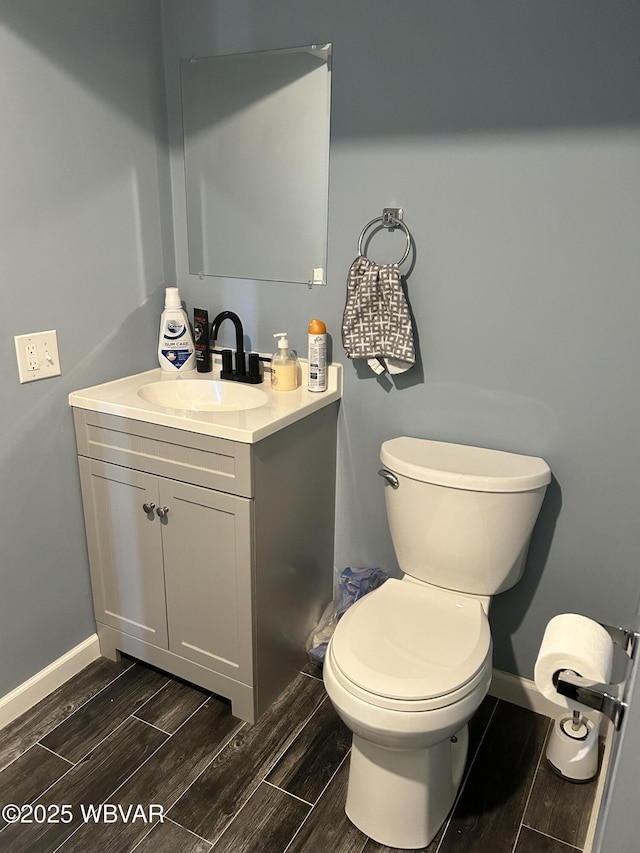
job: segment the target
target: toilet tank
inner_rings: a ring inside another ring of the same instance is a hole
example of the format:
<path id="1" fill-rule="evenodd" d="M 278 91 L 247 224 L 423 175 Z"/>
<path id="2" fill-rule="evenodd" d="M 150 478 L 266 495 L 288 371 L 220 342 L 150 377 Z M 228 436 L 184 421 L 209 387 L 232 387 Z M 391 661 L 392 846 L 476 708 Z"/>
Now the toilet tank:
<path id="1" fill-rule="evenodd" d="M 408 437 L 400 437 L 382 443 L 381 460 L 384 468 L 396 477 L 385 476 L 385 496 L 389 526 L 399 566 L 404 573 L 418 580 L 447 589 L 481 595 L 495 595 L 513 586 L 522 576 L 529 542 L 551 475 L 549 465 L 541 458 L 482 448 Z"/>

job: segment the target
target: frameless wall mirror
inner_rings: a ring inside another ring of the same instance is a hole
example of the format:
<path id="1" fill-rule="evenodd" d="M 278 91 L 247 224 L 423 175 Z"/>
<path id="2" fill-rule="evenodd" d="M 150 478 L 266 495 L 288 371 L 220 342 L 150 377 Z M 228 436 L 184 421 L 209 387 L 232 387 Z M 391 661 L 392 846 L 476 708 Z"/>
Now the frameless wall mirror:
<path id="1" fill-rule="evenodd" d="M 192 274 L 291 282 L 311 282 L 322 283 L 326 266 L 328 198 L 331 44 L 290 49 L 192 59 L 181 62 L 189 267 Z"/>

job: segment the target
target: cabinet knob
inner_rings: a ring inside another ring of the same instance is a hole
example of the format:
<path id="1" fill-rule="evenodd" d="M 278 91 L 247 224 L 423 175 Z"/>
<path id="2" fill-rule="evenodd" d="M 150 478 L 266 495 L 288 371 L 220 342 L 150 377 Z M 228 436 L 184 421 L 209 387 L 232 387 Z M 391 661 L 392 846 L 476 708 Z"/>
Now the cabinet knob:
<path id="1" fill-rule="evenodd" d="M 143 509 L 146 514 L 152 513 L 155 508 L 156 504 L 152 502 L 150 503 L 143 503 Z"/>
<path id="2" fill-rule="evenodd" d="M 158 517 L 163 518 L 168 514 L 169 510 L 170 509 L 166 506 L 162 507 L 158 507 L 156 510 Z"/>

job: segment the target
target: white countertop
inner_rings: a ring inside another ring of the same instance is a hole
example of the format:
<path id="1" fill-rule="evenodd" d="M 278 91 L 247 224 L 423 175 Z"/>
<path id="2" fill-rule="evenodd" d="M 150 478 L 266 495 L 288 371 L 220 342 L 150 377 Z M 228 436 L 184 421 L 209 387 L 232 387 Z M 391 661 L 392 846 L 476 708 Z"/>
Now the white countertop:
<path id="1" fill-rule="evenodd" d="M 86 409 L 246 443 L 254 443 L 295 422 L 341 398 L 342 394 L 342 364 L 332 364 L 327 367 L 328 386 L 325 392 L 310 392 L 307 387 L 307 362 L 300 360 L 302 383 L 296 390 L 279 392 L 271 388 L 269 367 L 265 366 L 265 382 L 252 386 L 261 390 L 267 395 L 267 402 L 258 408 L 236 411 L 194 411 L 169 408 L 146 401 L 137 393 L 142 386 L 155 382 L 180 379 L 180 375 L 166 372 L 159 368 L 73 392 L 69 396 L 70 406 Z M 205 374 L 194 371 L 183 375 L 184 379 L 203 381 L 219 378 L 219 363 L 216 357 L 212 373 Z"/>

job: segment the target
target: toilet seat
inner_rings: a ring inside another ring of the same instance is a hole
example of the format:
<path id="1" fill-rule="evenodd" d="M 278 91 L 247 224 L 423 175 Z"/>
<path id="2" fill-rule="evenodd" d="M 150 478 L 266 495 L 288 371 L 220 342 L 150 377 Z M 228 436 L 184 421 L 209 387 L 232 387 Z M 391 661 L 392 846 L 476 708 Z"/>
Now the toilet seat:
<path id="1" fill-rule="evenodd" d="M 348 609 L 337 625 L 328 650 L 336 677 L 346 689 L 373 705 L 400 710 L 428 710 L 446 706 L 460 700 L 484 680 L 487 668 L 491 666 L 492 645 L 488 619 L 479 601 L 454 592 L 433 587 L 425 587 L 391 578 L 383 586 L 361 599 Z"/>

